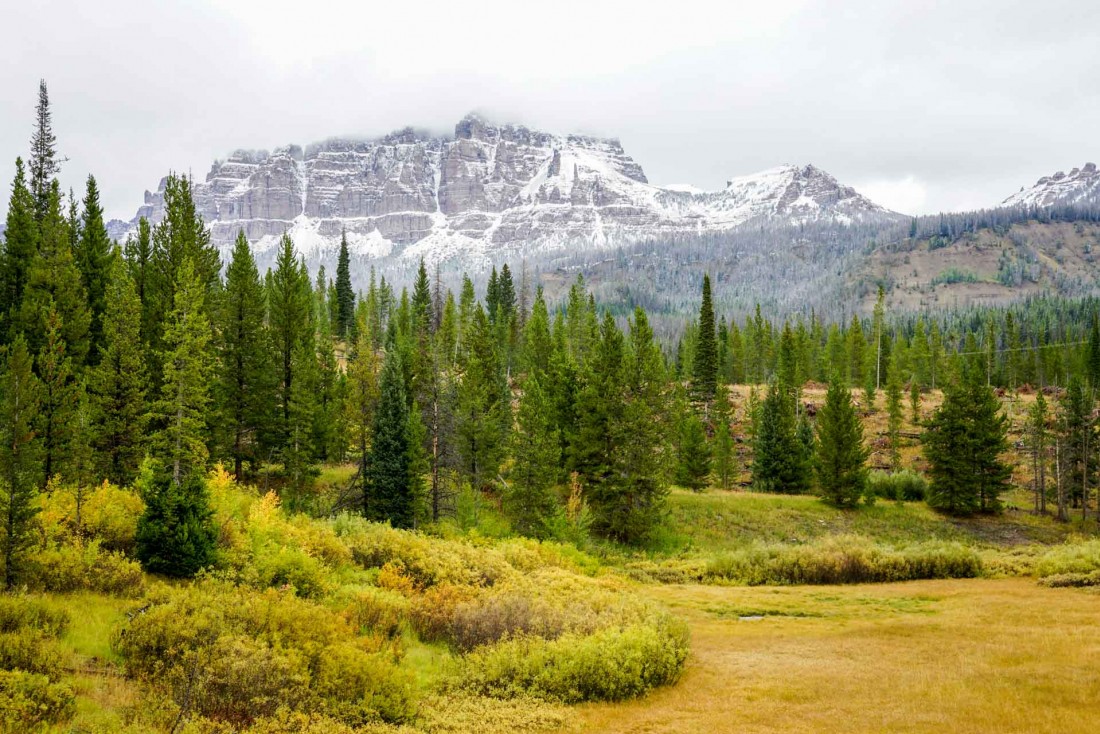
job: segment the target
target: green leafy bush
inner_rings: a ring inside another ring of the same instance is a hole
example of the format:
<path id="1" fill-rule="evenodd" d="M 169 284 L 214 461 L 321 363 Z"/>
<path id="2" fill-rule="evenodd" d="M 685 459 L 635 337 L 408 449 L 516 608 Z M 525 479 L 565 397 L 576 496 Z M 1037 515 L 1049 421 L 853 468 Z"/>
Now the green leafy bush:
<path id="1" fill-rule="evenodd" d="M 328 648 L 313 679 L 313 690 L 323 701 L 322 710 L 340 721 L 357 726 L 380 720 L 399 723 L 412 719 L 416 711 L 413 674 L 397 667 L 388 656 L 378 653 L 368 654 L 353 645 L 345 643 Z"/>
<path id="2" fill-rule="evenodd" d="M 47 676 L 23 671 L 0 671 L 0 730 L 7 732 L 27 732 L 44 725 L 61 723 L 71 718 L 75 711 L 75 695 L 70 687 L 63 683 L 51 683 Z"/>
<path id="3" fill-rule="evenodd" d="M 1100 539 L 1088 539 L 1075 538 L 1062 545 L 1051 548 L 1038 559 L 1035 565 L 1035 571 L 1040 578 L 1066 574 L 1074 574 L 1087 575 L 1096 572 L 1100 572 Z"/>
<path id="4" fill-rule="evenodd" d="M 30 575 L 36 588 L 54 592 L 67 592 L 87 590 L 127 597 L 139 596 L 144 590 L 145 579 L 139 564 L 117 551 L 103 550 L 97 539 L 83 545 L 68 544 L 40 549 L 27 559 L 31 568 Z"/>
<path id="5" fill-rule="evenodd" d="M 828 584 L 886 582 L 921 579 L 977 577 L 982 571 L 981 557 L 974 551 L 958 543 L 930 542 L 915 544 L 896 549 L 877 545 L 865 538 L 854 536 L 839 536 L 804 545 L 755 545 L 716 557 L 708 566 L 708 576 L 714 579 L 751 585 L 774 584 Z"/>
<path id="6" fill-rule="evenodd" d="M 688 653 L 688 634 L 683 624 L 666 617 L 618 629 L 604 629 L 590 635 L 566 634 L 553 641 L 526 636 L 479 648 L 465 657 L 457 686 L 467 692 L 501 698 L 529 695 L 567 703 L 587 701 L 615 701 L 643 695 L 654 687 L 675 682 L 679 677 Z"/>
<path id="7" fill-rule="evenodd" d="M 0 669 L 9 671 L 18 670 L 50 676 L 56 676 L 63 670 L 65 655 L 55 639 L 40 630 L 29 627 L 25 627 L 16 631 L 0 633 Z"/>
<path id="8" fill-rule="evenodd" d="M 868 488 L 868 493 L 878 498 L 902 501 L 924 501 L 927 495 L 927 481 L 923 476 L 909 469 L 904 469 L 897 472 L 890 473 L 879 471 L 872 472 L 869 477 Z"/>
<path id="9" fill-rule="evenodd" d="M 36 629 L 50 636 L 57 637 L 64 633 L 71 621 L 68 613 L 45 604 L 31 597 L 25 596 L 0 596 L 0 633 L 14 632 L 26 628 Z"/>
<path id="10" fill-rule="evenodd" d="M 342 615 L 354 629 L 362 633 L 375 633 L 387 638 L 397 638 L 405 628 L 410 606 L 409 600 L 403 595 L 384 589 L 372 587 L 366 587 L 356 592 L 344 609 Z"/>

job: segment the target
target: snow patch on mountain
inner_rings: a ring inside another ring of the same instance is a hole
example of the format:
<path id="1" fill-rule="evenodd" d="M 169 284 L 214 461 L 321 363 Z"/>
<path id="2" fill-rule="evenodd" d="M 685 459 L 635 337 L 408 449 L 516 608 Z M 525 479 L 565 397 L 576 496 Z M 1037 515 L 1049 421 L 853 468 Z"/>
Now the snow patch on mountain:
<path id="1" fill-rule="evenodd" d="M 1041 207 L 1088 204 L 1100 202 L 1100 174 L 1095 163 L 1086 163 L 1082 168 L 1074 168 L 1068 173 L 1060 171 L 1052 175 L 1040 178 L 1034 185 L 1008 197 L 1002 202 L 1002 206 L 1036 206 Z"/>

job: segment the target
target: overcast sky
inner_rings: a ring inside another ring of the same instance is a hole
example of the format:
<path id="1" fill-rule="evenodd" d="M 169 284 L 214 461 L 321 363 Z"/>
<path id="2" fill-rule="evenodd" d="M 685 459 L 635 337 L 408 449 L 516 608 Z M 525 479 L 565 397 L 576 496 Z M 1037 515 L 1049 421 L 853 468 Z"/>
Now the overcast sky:
<path id="1" fill-rule="evenodd" d="M 27 153 L 39 77 L 48 82 L 65 186 L 80 189 L 88 172 L 97 175 L 108 216 L 130 219 L 146 190 L 171 169 L 204 177 L 212 161 L 237 148 L 270 148 L 291 142 L 303 144 L 337 135 L 372 136 L 409 125 L 448 133 L 468 110 L 557 132 L 582 132 L 618 137 L 654 183 L 721 187 L 728 178 L 785 163 L 813 163 L 889 207 L 911 214 L 990 206 L 1041 176 L 1100 159 L 1100 3 L 1094 1 L 900 2 L 703 2 L 696 0 L 645 2 L 483 0 L 473 3 L 254 0 L 167 2 L 43 2 L 4 2 L 0 14 L 0 179 L 6 192 L 15 157 Z"/>

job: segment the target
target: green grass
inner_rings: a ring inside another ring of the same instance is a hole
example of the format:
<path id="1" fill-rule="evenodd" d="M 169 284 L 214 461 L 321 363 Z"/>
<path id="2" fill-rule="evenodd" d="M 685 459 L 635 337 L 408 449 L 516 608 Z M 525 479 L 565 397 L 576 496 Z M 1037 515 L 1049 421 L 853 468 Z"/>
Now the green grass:
<path id="1" fill-rule="evenodd" d="M 59 595 L 43 595 L 42 599 L 50 606 L 67 611 L 71 618 L 70 625 L 61 639 L 62 643 L 71 650 L 80 661 L 96 661 L 114 663 L 119 661 L 110 644 L 112 633 L 124 617 L 126 611 L 134 606 L 134 601 L 95 593 L 76 593 Z"/>
<path id="2" fill-rule="evenodd" d="M 1062 542 L 1072 533 L 1084 530 L 1079 523 L 1061 524 L 1048 517 L 1039 517 L 1027 512 L 1012 510 L 998 516 L 967 518 L 951 518 L 935 512 L 924 503 L 884 501 L 850 510 L 841 510 L 830 506 L 813 496 L 772 495 L 740 491 L 728 492 L 715 490 L 699 493 L 676 490 L 670 495 L 670 512 L 667 530 L 654 543 L 653 550 L 659 555 L 706 555 L 739 549 L 755 543 L 784 543 L 799 544 L 837 535 L 859 535 L 883 544 L 898 545 L 934 540 L 955 541 L 976 547 L 1002 548 L 1036 543 L 1047 544 Z"/>

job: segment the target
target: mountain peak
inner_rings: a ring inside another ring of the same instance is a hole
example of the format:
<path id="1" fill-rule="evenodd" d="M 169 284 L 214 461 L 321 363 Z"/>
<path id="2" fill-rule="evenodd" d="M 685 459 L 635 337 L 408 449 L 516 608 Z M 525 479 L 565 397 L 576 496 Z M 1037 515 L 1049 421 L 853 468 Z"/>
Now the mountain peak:
<path id="1" fill-rule="evenodd" d="M 1095 203 L 1100 200 L 1100 174 L 1095 163 L 1090 162 L 1079 168 L 1073 168 L 1068 173 L 1060 171 L 1048 176 L 1042 176 L 1031 188 L 1025 188 L 1002 201 L 1002 206 L 1035 206 L 1044 207 Z"/>

